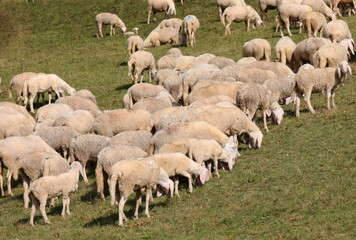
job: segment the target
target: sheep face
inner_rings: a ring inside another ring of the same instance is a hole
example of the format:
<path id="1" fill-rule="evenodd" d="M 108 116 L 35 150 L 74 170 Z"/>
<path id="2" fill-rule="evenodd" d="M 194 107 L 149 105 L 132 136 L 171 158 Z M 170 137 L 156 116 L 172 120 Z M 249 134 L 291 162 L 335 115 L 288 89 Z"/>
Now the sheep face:
<path id="1" fill-rule="evenodd" d="M 207 168 L 203 167 L 201 167 L 200 172 L 197 178 L 198 183 L 201 185 L 205 184 L 206 181 L 209 181 L 209 174 L 208 174 L 209 172 Z"/>
<path id="2" fill-rule="evenodd" d="M 271 106 L 272 114 L 272 123 L 274 123 L 280 125 L 283 118 L 284 112 L 283 110 L 278 103 L 274 102 L 274 104 L 273 102 Z"/>
<path id="3" fill-rule="evenodd" d="M 244 142 L 249 144 L 249 148 L 254 148 L 256 149 L 261 147 L 262 139 L 263 139 L 263 135 L 261 131 L 257 132 L 256 134 L 256 132 L 246 133 L 243 135 Z"/>
<path id="4" fill-rule="evenodd" d="M 237 145 L 238 144 L 233 142 L 233 139 L 232 135 L 229 139 L 228 143 L 224 146 L 222 156 L 221 154 L 221 159 L 227 159 L 227 166 L 229 170 L 232 170 L 233 166 L 234 166 L 236 157 L 240 155 L 238 152 Z"/>
<path id="5" fill-rule="evenodd" d="M 76 90 L 73 88 L 69 88 L 67 91 L 68 95 L 73 96 L 76 94 Z"/>
<path id="6" fill-rule="evenodd" d="M 174 184 L 172 180 L 170 179 L 169 178 L 167 182 L 160 183 L 160 185 L 157 190 L 157 197 L 158 197 L 162 196 L 163 192 L 168 196 L 171 198 L 173 197 L 174 188 Z"/>
<path id="7" fill-rule="evenodd" d="M 346 61 L 342 61 L 342 63 L 341 61 L 337 69 L 339 78 L 341 78 L 341 74 L 344 75 L 346 75 L 348 70 L 351 76 L 352 74 L 351 67 L 349 65 Z"/>

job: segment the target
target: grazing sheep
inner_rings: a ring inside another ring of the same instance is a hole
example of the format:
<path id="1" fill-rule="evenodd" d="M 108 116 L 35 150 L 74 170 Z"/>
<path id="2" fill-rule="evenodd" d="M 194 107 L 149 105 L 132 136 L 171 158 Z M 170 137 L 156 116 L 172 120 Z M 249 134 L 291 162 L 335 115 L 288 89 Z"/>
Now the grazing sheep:
<path id="1" fill-rule="evenodd" d="M 174 184 L 175 182 L 174 191 L 175 196 L 179 196 L 178 188 L 179 182 L 179 175 L 189 178 L 188 179 L 189 194 L 193 192 L 193 188 L 192 181 L 193 183 L 192 175 L 197 176 L 197 179 L 200 184 L 204 184 L 205 182 L 209 180 L 208 171 L 205 167 L 189 158 L 181 153 L 162 153 L 160 154 L 156 154 L 150 157 L 156 161 L 161 168 L 167 173 L 169 177 L 174 177 Z"/>
<path id="2" fill-rule="evenodd" d="M 96 98 L 92 92 L 86 89 L 82 89 L 78 91 L 75 94 L 75 96 L 81 97 L 87 99 L 91 100 L 94 104 L 97 104 L 96 99 Z"/>
<path id="3" fill-rule="evenodd" d="M 318 32 L 320 31 L 320 37 L 322 37 L 324 29 L 326 25 L 326 20 L 325 16 L 321 13 L 316 11 L 310 11 L 312 12 L 307 12 L 304 16 L 303 23 L 304 21 L 304 26 L 305 26 L 307 30 L 307 34 L 308 38 L 311 37 L 312 37 L 312 29 L 314 32 L 314 37 L 317 37 Z"/>
<path id="4" fill-rule="evenodd" d="M 95 18 L 97 29 L 97 38 L 99 38 L 99 36 L 103 37 L 102 29 L 102 25 L 110 25 L 110 35 L 111 37 L 113 33 L 115 36 L 115 27 L 118 26 L 119 26 L 123 33 L 125 33 L 127 29 L 126 29 L 125 25 L 121 19 L 116 15 L 111 13 L 98 13 Z"/>
<path id="5" fill-rule="evenodd" d="M 130 57 L 127 64 L 128 66 L 128 76 L 130 76 L 132 80 L 132 82 L 136 84 L 139 74 L 141 74 L 141 78 L 140 83 L 142 83 L 143 77 L 143 70 L 149 69 L 148 70 L 149 81 L 151 82 L 151 78 L 156 74 L 155 64 L 155 60 L 153 56 L 150 52 L 144 51 L 138 51 L 134 53 L 133 53 Z M 136 69 L 136 73 L 134 77 L 134 74 L 134 73 Z"/>
<path id="6" fill-rule="evenodd" d="M 151 114 L 145 110 L 140 109 L 133 111 L 128 111 L 124 109 L 117 109 L 119 110 L 108 111 L 104 112 L 96 118 L 93 124 L 92 131 L 93 133 L 105 136 L 111 137 L 119 133 L 124 131 L 135 130 L 147 130 L 148 124 Z"/>
<path id="7" fill-rule="evenodd" d="M 175 64 L 174 70 L 181 72 L 183 72 L 193 67 L 194 66 L 193 62 L 195 59 L 195 57 L 193 56 L 182 56 L 178 58 L 175 61 L 174 66 Z"/>
<path id="8" fill-rule="evenodd" d="M 353 13 L 355 14 L 356 1 L 354 0 L 330 0 L 330 2 L 329 4 L 331 9 L 333 6 L 333 10 L 342 18 L 342 15 L 339 8 L 338 7 L 339 5 L 343 5 L 344 6 L 349 4 L 352 9 Z M 351 14 L 349 10 L 349 12 L 349 17 Z"/>
<path id="9" fill-rule="evenodd" d="M 187 155 L 189 151 L 189 146 L 194 142 L 198 140 L 199 139 L 193 138 L 182 138 L 184 139 L 180 139 L 170 142 L 166 143 L 159 149 L 158 153 L 177 153 L 177 152 Z"/>
<path id="10" fill-rule="evenodd" d="M 296 47 L 296 45 L 290 37 L 282 37 L 277 43 L 275 46 L 275 48 L 276 62 L 280 62 L 286 65 L 290 65 L 292 62 L 293 53 Z"/>
<path id="11" fill-rule="evenodd" d="M 220 19 L 222 22 L 222 15 L 226 8 L 234 6 L 238 6 L 242 7 L 246 6 L 244 0 L 217 0 L 217 5 L 219 13 Z"/>
<path id="12" fill-rule="evenodd" d="M 118 205 L 119 213 L 119 226 L 123 226 L 123 220 L 127 219 L 123 211 L 125 203 L 132 192 L 136 191 L 136 210 L 134 214 L 136 220 L 138 217 L 138 209 L 141 202 L 142 195 L 141 190 L 142 188 L 146 189 L 146 203 L 145 214 L 149 219 L 149 202 L 152 189 L 151 188 L 157 184 L 163 187 L 165 192 L 170 196 L 171 196 L 173 189 L 173 182 L 169 179 L 167 175 L 159 166 L 156 161 L 150 158 L 144 159 L 132 159 L 116 163 L 112 168 L 113 175 L 110 185 L 110 193 L 112 200 L 112 205 L 114 204 L 116 195 L 116 185 L 118 181 L 119 186 L 118 190 L 123 194 Z"/>
<path id="13" fill-rule="evenodd" d="M 160 58 L 157 62 L 157 68 L 158 70 L 165 69 L 174 69 L 176 59 L 182 56 L 183 56 L 181 50 L 177 48 L 171 48 L 166 55 Z"/>
<path id="14" fill-rule="evenodd" d="M 234 65 L 244 67 L 253 62 L 256 62 L 257 60 L 256 58 L 252 57 L 244 57 L 240 59 L 236 62 L 236 64 Z"/>
<path id="15" fill-rule="evenodd" d="M 193 46 L 195 43 L 195 36 L 196 32 L 200 25 L 199 21 L 196 16 L 192 15 L 187 15 L 183 20 L 181 31 L 180 36 L 181 34 L 182 43 L 185 45 L 190 46 L 188 45 Z"/>
<path id="16" fill-rule="evenodd" d="M 95 104 L 90 100 L 75 96 L 66 96 L 56 100 L 55 104 L 66 104 L 70 106 L 74 111 L 79 110 L 86 110 L 90 112 L 94 117 L 97 117 L 101 112 L 97 105 Z"/>
<path id="17" fill-rule="evenodd" d="M 73 110 L 69 105 L 65 104 L 52 104 L 50 105 L 46 105 L 39 108 L 36 113 L 36 120 L 37 122 L 45 119 L 50 119 L 54 120 L 63 115 L 68 113 L 73 112 Z"/>
<path id="18" fill-rule="evenodd" d="M 323 0 L 304 0 L 300 3 L 304 5 L 309 5 L 313 10 L 321 13 L 328 17 L 330 20 L 334 20 L 336 19 L 336 15 L 335 12 L 332 11 Z"/>
<path id="19" fill-rule="evenodd" d="M 35 119 L 29 114 L 25 107 L 19 105 L 11 102 L 0 102 L 0 107 L 10 107 L 14 109 L 25 116 L 31 123 L 31 124 L 35 125 L 36 123 Z"/>
<path id="20" fill-rule="evenodd" d="M 338 87 L 342 83 L 346 80 L 347 72 L 348 70 L 351 76 L 352 75 L 351 68 L 346 61 L 342 61 L 337 68 L 314 69 L 304 70 L 297 73 L 295 77 L 297 97 L 296 106 L 296 116 L 299 117 L 300 115 L 299 111 L 300 105 L 300 99 L 302 96 L 302 94 L 306 94 L 304 98 L 311 113 L 315 115 L 315 111 L 312 106 L 310 101 L 310 97 L 312 92 L 323 91 L 327 91 L 327 109 L 330 110 L 330 96 L 331 98 L 333 108 L 337 108 L 334 102 L 335 92 L 334 92 Z"/>
<path id="21" fill-rule="evenodd" d="M 136 35 L 134 36 L 130 36 L 127 40 L 126 45 L 127 43 L 127 49 L 130 56 L 131 56 L 131 54 L 137 51 L 141 51 L 144 50 L 144 43 L 141 37 Z"/>
<path id="22" fill-rule="evenodd" d="M 173 112 L 165 114 L 159 121 L 155 129 L 158 131 L 166 127 L 173 125 L 177 123 L 180 123 L 184 114 L 187 109 L 187 107 L 179 107 L 181 108 L 177 108 L 177 110 Z"/>
<path id="23" fill-rule="evenodd" d="M 278 78 L 277 77 L 277 75 L 273 72 L 269 70 L 265 70 L 257 68 L 245 68 L 241 70 L 238 75 L 238 81 L 246 83 L 251 82 L 262 84 L 263 83 L 268 79 Z"/>
<path id="24" fill-rule="evenodd" d="M 212 64 L 216 65 L 219 69 L 222 69 L 230 65 L 236 64 L 235 63 L 233 59 L 232 61 L 232 59 L 220 56 L 216 56 L 215 58 L 211 59 L 208 63 L 208 64 Z"/>
<path id="25" fill-rule="evenodd" d="M 153 32 L 149 34 L 149 35 L 144 41 L 144 48 L 158 47 L 159 46 L 165 44 L 173 44 L 173 43 L 178 45 L 180 42 L 179 37 L 179 33 L 175 28 L 169 27 L 168 28 L 164 28 Z"/>
<path id="26" fill-rule="evenodd" d="M 167 19 L 169 15 L 176 15 L 176 11 L 175 6 L 173 0 L 148 0 L 148 15 L 147 24 L 151 23 L 150 22 L 150 16 L 152 11 L 153 13 L 153 18 L 155 22 L 156 20 L 155 16 L 156 12 L 165 12 L 165 16 Z"/>
<path id="27" fill-rule="evenodd" d="M 71 128 L 66 126 L 57 126 L 59 127 L 54 127 L 42 128 L 33 133 L 33 135 L 41 137 L 45 142 L 55 150 L 58 152 L 61 152 L 63 157 L 67 159 L 67 155 L 69 148 L 70 143 L 72 139 L 72 138 L 79 135 L 79 133 L 75 131 Z"/>
<path id="28" fill-rule="evenodd" d="M 294 76 L 296 75 L 290 75 L 286 77 L 284 77 L 274 78 L 266 80 L 263 84 L 268 90 L 270 90 L 275 99 L 277 100 L 277 99 L 281 102 L 287 104 L 291 101 L 291 99 L 295 100 L 294 81 Z M 310 67 L 315 68 L 310 65 L 309 66 L 305 65 L 304 64 L 302 69 L 301 67 L 300 70 L 305 69 L 310 69 Z M 273 114 L 272 117 L 272 123 L 276 122 Z"/>
<path id="29" fill-rule="evenodd" d="M 234 6 L 232 7 L 227 7 L 223 13 L 222 20 L 222 22 L 225 27 L 225 34 L 226 36 L 228 32 L 231 36 L 230 25 L 234 22 L 239 22 L 244 21 L 246 25 L 246 31 L 249 32 L 250 20 L 255 21 L 255 25 L 258 26 L 264 26 L 263 22 L 257 12 L 250 6 L 238 7 L 240 6 Z M 225 21 L 227 22 L 226 27 L 225 25 Z"/>
<path id="30" fill-rule="evenodd" d="M 13 194 L 11 190 L 11 178 L 13 170 L 13 166 L 16 160 L 23 155 L 30 152 L 39 151 L 43 151 L 56 153 L 54 149 L 53 149 L 44 141 L 40 137 L 31 135 L 26 137 L 20 137 L 16 136 L 14 137 L 10 137 L 0 141 L 0 181 L 1 195 L 4 196 L 3 185 L 3 181 L 2 172 L 4 168 L 7 168 L 8 170 L 6 178 L 7 178 L 7 187 L 8 193 L 11 197 Z"/>
<path id="31" fill-rule="evenodd" d="M 170 76 L 165 79 L 163 86 L 169 93 L 172 97 L 176 103 L 179 103 L 183 96 L 183 76 L 181 75 L 177 76 Z"/>
<path id="32" fill-rule="evenodd" d="M 301 21 L 305 13 L 312 11 L 311 7 L 307 5 L 303 5 L 292 3 L 286 3 L 281 5 L 278 9 L 279 18 L 279 22 L 281 27 L 280 30 L 282 38 L 284 35 L 283 30 L 284 26 L 287 29 L 289 36 L 293 36 L 290 30 L 290 20 L 296 20 Z"/>
<path id="33" fill-rule="evenodd" d="M 246 57 L 255 57 L 257 60 L 266 59 L 266 61 L 270 61 L 271 59 L 271 48 L 270 44 L 267 40 L 259 38 L 255 39 L 254 39 L 247 42 L 243 45 L 243 56 Z"/>
<path id="34" fill-rule="evenodd" d="M 128 95 L 129 93 L 130 109 L 131 109 L 135 103 L 140 101 L 146 98 L 156 97 L 160 92 L 168 92 L 164 87 L 146 83 L 141 83 L 131 86 L 127 91 Z"/>
<path id="35" fill-rule="evenodd" d="M 151 132 L 155 132 L 157 129 L 158 124 L 161 118 L 165 115 L 175 111 L 182 107 L 168 107 L 170 108 L 165 108 L 159 111 L 158 111 L 151 115 L 148 126 L 147 131 Z"/>
<path id="36" fill-rule="evenodd" d="M 208 86 L 212 84 L 221 83 L 231 83 L 236 82 L 236 80 L 235 78 L 222 76 L 222 71 L 221 71 L 214 74 L 208 74 L 198 77 L 196 84 L 193 87 L 192 85 L 191 91 Z"/>
<path id="37" fill-rule="evenodd" d="M 63 207 L 61 215 L 64 217 L 66 212 L 70 216 L 69 205 L 70 201 L 69 194 L 77 189 L 79 180 L 79 171 L 82 175 L 82 167 L 77 161 L 71 164 L 69 172 L 60 174 L 56 176 L 46 176 L 39 179 L 33 182 L 27 192 L 30 196 L 32 201 L 32 207 L 30 221 L 30 225 L 34 227 L 34 216 L 37 208 L 39 208 L 46 224 L 50 223 L 46 214 L 45 209 L 47 198 L 52 198 L 57 197 L 63 195 Z"/>
<path id="38" fill-rule="evenodd" d="M 218 96 L 214 96 L 202 99 L 194 102 L 195 103 L 190 104 L 189 108 L 193 108 L 205 105 L 215 105 L 221 102 L 226 102 L 234 104 L 236 104 L 236 101 L 229 97 L 224 95 L 216 95 Z"/>
<path id="39" fill-rule="evenodd" d="M 258 68 L 264 70 L 269 70 L 273 72 L 278 76 L 276 77 L 285 77 L 290 75 L 293 74 L 293 71 L 287 66 L 281 63 L 276 62 L 258 61 L 256 62 L 254 62 L 246 66 L 246 68 Z"/>
<path id="40" fill-rule="evenodd" d="M 156 29 L 161 29 L 171 27 L 175 29 L 179 32 L 182 26 L 182 22 L 183 22 L 181 19 L 177 18 L 172 18 L 170 19 L 166 19 L 161 22 Z"/>
<path id="41" fill-rule="evenodd" d="M 10 81 L 9 85 L 8 86 L 8 91 L 9 99 L 13 98 L 12 97 L 12 94 L 11 89 L 13 88 L 15 92 L 16 98 L 16 103 L 18 104 L 20 100 L 24 100 L 23 96 L 23 92 L 24 82 L 31 77 L 36 75 L 39 73 L 27 72 L 23 72 L 25 73 L 18 74 L 13 77 Z"/>
<path id="42" fill-rule="evenodd" d="M 132 29 L 132 32 L 125 32 L 124 35 L 127 36 L 131 36 L 138 35 L 139 28 L 136 27 Z"/>
<path id="43" fill-rule="evenodd" d="M 346 61 L 347 63 L 348 58 L 348 54 L 347 47 L 345 50 L 345 47 L 338 43 L 331 43 L 323 46 L 319 48 L 317 52 L 314 55 L 312 63 L 315 68 L 336 67 L 338 67 L 341 61 Z M 353 45 L 350 42 L 351 46 Z"/>
<path id="44" fill-rule="evenodd" d="M 69 162 L 79 161 L 83 168 L 83 178 L 84 182 L 88 184 L 88 181 L 86 173 L 86 165 L 88 161 L 92 161 L 96 162 L 98 155 L 102 149 L 108 146 L 110 142 L 110 138 L 103 136 L 92 134 L 86 134 L 77 136 L 72 139 L 70 143 L 69 152 Z"/>
<path id="45" fill-rule="evenodd" d="M 22 114 L 18 112 L 14 109 L 9 107 L 0 107 L 0 140 L 3 139 L 13 136 L 26 136 L 30 135 L 33 131 L 34 129 L 34 125 Z M 6 112 L 7 110 L 11 111 L 7 113 Z"/>
<path id="46" fill-rule="evenodd" d="M 36 131 L 43 128 L 49 127 L 53 127 L 54 125 L 54 120 L 52 119 L 44 119 L 39 121 L 38 121 L 35 126 L 34 131 Z"/>
<path id="47" fill-rule="evenodd" d="M 163 85 L 166 78 L 171 76 L 174 77 L 178 76 L 179 74 L 179 72 L 175 70 L 171 69 L 161 69 L 160 71 L 159 69 L 155 77 L 155 81 L 156 85 L 160 85 L 161 86 Z"/>
<path id="48" fill-rule="evenodd" d="M 97 165 L 95 171 L 96 176 L 97 192 L 100 196 L 102 200 L 105 200 L 104 191 L 104 175 L 108 176 L 108 180 L 110 180 L 112 173 L 111 168 L 116 162 L 121 161 L 126 159 L 146 157 L 148 154 L 138 147 L 134 146 L 124 145 L 112 145 L 102 149 L 98 155 L 97 160 L 98 158 Z"/>
<path id="49" fill-rule="evenodd" d="M 130 109 L 129 96 L 127 92 L 123 97 L 122 103 L 122 107 L 127 110 L 128 110 Z"/>
<path id="50" fill-rule="evenodd" d="M 272 10 L 277 8 L 276 0 L 258 0 L 261 13 L 261 20 L 263 20 L 263 15 L 265 15 L 268 21 L 269 19 L 267 13 L 268 10 Z"/>
<path id="51" fill-rule="evenodd" d="M 77 110 L 63 115 L 55 119 L 54 124 L 54 126 L 66 126 L 71 128 L 81 134 L 84 134 L 89 133 L 95 120 L 93 116 L 89 111 L 85 110 Z"/>
<path id="52" fill-rule="evenodd" d="M 209 53 L 205 53 L 205 54 L 200 55 L 195 58 L 193 62 L 194 66 L 200 65 L 203 64 L 208 64 L 208 62 L 212 59 L 216 57 L 215 55 Z"/>
<path id="53" fill-rule="evenodd" d="M 135 131 L 128 131 L 122 132 L 112 137 L 110 141 L 110 145 L 116 145 L 120 144 L 125 145 L 136 146 L 148 153 L 149 152 L 150 142 L 152 135 L 149 131 L 143 130 L 139 130 Z"/>
<path id="54" fill-rule="evenodd" d="M 345 21 L 341 20 L 333 20 L 335 21 L 331 21 L 325 26 L 324 33 L 324 37 L 329 39 L 334 43 L 340 42 L 344 39 L 351 39 L 353 42 L 352 37 L 352 36 L 347 23 Z"/>

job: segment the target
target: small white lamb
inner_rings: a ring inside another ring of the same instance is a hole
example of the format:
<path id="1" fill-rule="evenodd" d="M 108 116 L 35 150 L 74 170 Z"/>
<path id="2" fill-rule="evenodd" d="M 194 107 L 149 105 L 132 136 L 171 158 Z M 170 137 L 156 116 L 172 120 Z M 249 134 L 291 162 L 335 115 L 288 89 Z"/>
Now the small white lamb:
<path id="1" fill-rule="evenodd" d="M 165 16 L 167 19 L 169 15 L 176 15 L 176 11 L 175 6 L 173 0 L 148 0 L 148 15 L 147 24 L 151 23 L 150 22 L 150 16 L 152 11 L 153 13 L 153 18 L 155 22 L 156 20 L 155 16 L 156 12 L 165 12 Z"/>
<path id="2" fill-rule="evenodd" d="M 156 72 L 157 72 L 155 68 L 155 60 L 152 54 L 152 53 L 145 51 L 137 51 L 131 55 L 127 64 L 128 66 L 128 76 L 130 76 L 132 80 L 132 82 L 136 84 L 137 82 L 138 77 L 141 73 L 141 78 L 140 83 L 142 83 L 143 77 L 143 70 L 148 69 L 149 80 L 150 82 L 152 81 L 152 77 L 155 76 Z M 134 75 L 135 70 L 136 70 L 136 74 Z"/>

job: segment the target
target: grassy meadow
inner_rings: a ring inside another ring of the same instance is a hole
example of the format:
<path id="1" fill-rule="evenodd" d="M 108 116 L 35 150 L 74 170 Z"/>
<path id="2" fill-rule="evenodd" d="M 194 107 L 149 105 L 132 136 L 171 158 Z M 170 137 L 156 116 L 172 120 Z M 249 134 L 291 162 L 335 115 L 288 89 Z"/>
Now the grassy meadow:
<path id="1" fill-rule="evenodd" d="M 326 95 L 313 94 L 311 100 L 317 114 L 313 117 L 304 105 L 301 109 L 301 119 L 295 119 L 290 105 L 284 106 L 285 116 L 280 126 L 269 124 L 270 132 L 264 136 L 261 150 L 251 150 L 243 143 L 239 148 L 241 154 L 232 172 L 221 171 L 221 179 L 214 178 L 202 187 L 195 187 L 192 194 L 188 193 L 186 180 L 181 178 L 180 198 L 174 198 L 166 204 L 165 198 L 156 199 L 150 205 L 151 219 L 145 219 L 143 204 L 140 210 L 140 219 L 133 220 L 135 204 L 133 194 L 124 209 L 129 219 L 122 228 L 118 228 L 118 212 L 116 207 L 110 205 L 109 196 L 105 202 L 96 197 L 94 165 L 88 166 L 90 186 L 80 182 L 78 191 L 71 194 L 71 216 L 64 218 L 60 216 L 62 201 L 58 201 L 55 208 L 46 210 L 52 224 L 46 226 L 38 210 L 35 219 L 35 228 L 29 225 L 30 209 L 24 209 L 22 197 L 23 191 L 21 180 L 13 183 L 14 197 L 0 197 L 0 239 L 218 239 L 356 239 L 356 90 L 356 76 L 349 76 L 346 83 L 337 90 L 335 101 L 338 109 L 326 110 Z M 164 17 L 163 13 L 157 13 L 158 22 L 147 25 L 147 1 L 119 0 L 37 0 L 28 4 L 23 0 L 0 0 L 0 72 L 3 82 L 0 88 L 3 93 L 0 97 L 1 102 L 7 100 L 7 85 L 13 76 L 24 71 L 55 73 L 76 89 L 88 89 L 96 95 L 100 110 L 121 108 L 123 96 L 131 85 L 131 80 L 127 75 L 127 61 L 129 56 L 126 49 L 126 38 L 119 32 L 116 36 L 108 37 L 109 27 L 103 27 L 104 39 L 96 39 L 95 15 L 101 12 L 115 12 L 125 23 L 128 31 L 138 26 L 140 36 L 145 38 Z M 269 11 L 270 21 L 265 21 L 266 28 L 252 30 L 246 34 L 244 23 L 232 23 L 230 36 L 224 37 L 224 28 L 220 22 L 215 0 L 186 0 L 183 7 L 176 1 L 177 17 L 182 18 L 189 14 L 197 15 L 201 25 L 196 36 L 197 44 L 193 47 L 179 47 L 185 55 L 197 56 L 204 53 L 210 53 L 231 58 L 236 61 L 242 57 L 242 46 L 246 41 L 256 38 L 264 38 L 270 41 L 273 50 L 281 35 L 274 32 L 276 10 Z M 167 45 L 150 50 L 157 60 L 172 47 Z M 343 18 L 356 36 L 356 16 Z M 292 38 L 296 43 L 306 38 L 306 33 L 298 34 L 294 28 Z M 257 10 L 257 0 L 245 0 Z M 353 72 L 356 73 L 355 55 L 351 64 Z M 257 124 L 263 129 L 260 119 Z"/>

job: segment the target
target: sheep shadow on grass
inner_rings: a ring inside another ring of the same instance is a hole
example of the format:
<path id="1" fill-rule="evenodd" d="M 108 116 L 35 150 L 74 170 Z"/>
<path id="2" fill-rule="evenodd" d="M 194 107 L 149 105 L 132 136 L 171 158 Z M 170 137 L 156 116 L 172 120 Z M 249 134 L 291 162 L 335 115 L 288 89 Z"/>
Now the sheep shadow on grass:
<path id="1" fill-rule="evenodd" d="M 115 89 L 116 91 L 127 90 L 129 89 L 127 88 L 129 88 L 134 84 L 131 83 L 127 83 L 129 84 L 121 85 Z"/>

